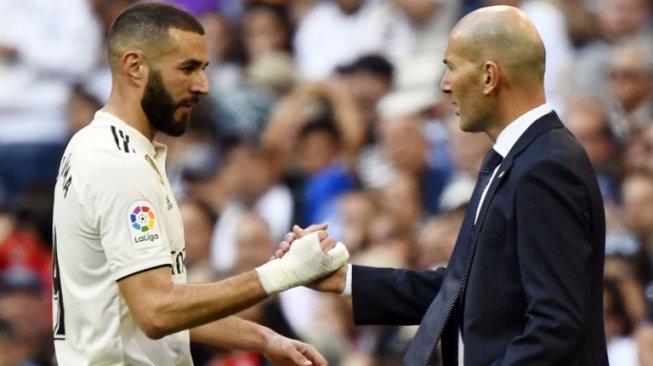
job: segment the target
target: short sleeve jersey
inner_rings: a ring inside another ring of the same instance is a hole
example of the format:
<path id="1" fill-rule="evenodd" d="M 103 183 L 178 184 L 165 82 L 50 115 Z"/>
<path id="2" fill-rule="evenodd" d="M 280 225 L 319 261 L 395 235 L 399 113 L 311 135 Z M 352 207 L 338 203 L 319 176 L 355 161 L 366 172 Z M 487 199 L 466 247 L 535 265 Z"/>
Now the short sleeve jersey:
<path id="1" fill-rule="evenodd" d="M 53 273 L 54 291 L 53 309 L 55 348 L 57 360 L 60 365 L 192 365 L 187 330 L 155 340 L 148 338 L 139 328 L 118 288 L 118 281 L 141 272 L 163 266 L 170 266 L 174 283 L 186 283 L 184 260 L 185 253 L 182 221 L 165 172 L 166 147 L 148 139 L 135 129 L 109 113 L 98 111 L 93 121 L 72 137 L 63 156 L 55 189 L 53 224 L 54 241 L 53 245 L 54 257 Z"/>

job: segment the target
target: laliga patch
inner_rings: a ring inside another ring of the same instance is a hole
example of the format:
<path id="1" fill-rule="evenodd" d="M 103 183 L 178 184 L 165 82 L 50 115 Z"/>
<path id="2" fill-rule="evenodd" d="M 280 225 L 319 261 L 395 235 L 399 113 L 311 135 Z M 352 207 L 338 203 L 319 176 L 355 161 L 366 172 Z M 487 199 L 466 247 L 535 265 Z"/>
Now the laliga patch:
<path id="1" fill-rule="evenodd" d="M 132 204 L 129 208 L 127 213 L 130 237 L 134 248 L 139 249 L 153 247 L 160 245 L 163 243 L 160 227 L 160 221 L 158 214 L 155 210 L 153 205 L 149 202 L 144 200 L 140 200 Z"/>

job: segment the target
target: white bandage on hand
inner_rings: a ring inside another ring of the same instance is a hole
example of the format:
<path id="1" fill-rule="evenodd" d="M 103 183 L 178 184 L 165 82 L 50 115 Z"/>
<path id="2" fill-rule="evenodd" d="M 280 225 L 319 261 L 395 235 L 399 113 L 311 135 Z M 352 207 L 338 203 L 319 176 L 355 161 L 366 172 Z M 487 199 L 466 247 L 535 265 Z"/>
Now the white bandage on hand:
<path id="1" fill-rule="evenodd" d="M 256 268 L 262 286 L 268 295 L 274 294 L 296 286 L 307 284 L 338 269 L 346 263 L 349 258 L 349 254 L 344 244 L 339 242 L 326 253 L 322 250 L 317 233 L 312 233 L 293 242 L 290 249 L 283 257 L 272 260 Z"/>

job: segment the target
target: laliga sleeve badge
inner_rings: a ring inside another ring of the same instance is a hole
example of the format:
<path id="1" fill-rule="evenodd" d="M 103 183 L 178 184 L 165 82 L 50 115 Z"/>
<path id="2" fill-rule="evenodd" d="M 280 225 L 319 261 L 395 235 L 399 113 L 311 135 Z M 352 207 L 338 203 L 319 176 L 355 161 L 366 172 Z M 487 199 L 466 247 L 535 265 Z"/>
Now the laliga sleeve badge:
<path id="1" fill-rule="evenodd" d="M 153 206 L 149 201 L 141 200 L 132 204 L 129 208 L 127 213 L 130 237 L 134 248 L 139 249 L 153 247 L 160 245 L 163 243 L 160 227 L 160 221 L 158 215 Z"/>

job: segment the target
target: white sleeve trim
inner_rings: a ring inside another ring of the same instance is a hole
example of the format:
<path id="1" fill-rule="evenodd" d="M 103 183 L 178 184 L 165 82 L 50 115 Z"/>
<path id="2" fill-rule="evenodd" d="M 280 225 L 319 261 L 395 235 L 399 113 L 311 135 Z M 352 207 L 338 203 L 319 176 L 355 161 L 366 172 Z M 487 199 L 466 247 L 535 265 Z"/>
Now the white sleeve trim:
<path id="1" fill-rule="evenodd" d="M 133 265 L 121 268 L 121 269 L 112 273 L 112 277 L 116 282 L 127 277 L 136 273 L 140 272 L 157 267 L 167 265 L 172 266 L 170 255 L 166 257 L 160 257 L 151 259 L 143 262 L 139 262 Z"/>

